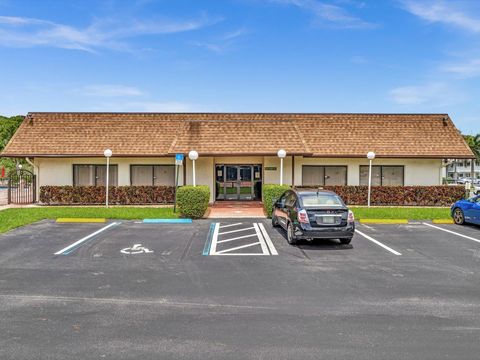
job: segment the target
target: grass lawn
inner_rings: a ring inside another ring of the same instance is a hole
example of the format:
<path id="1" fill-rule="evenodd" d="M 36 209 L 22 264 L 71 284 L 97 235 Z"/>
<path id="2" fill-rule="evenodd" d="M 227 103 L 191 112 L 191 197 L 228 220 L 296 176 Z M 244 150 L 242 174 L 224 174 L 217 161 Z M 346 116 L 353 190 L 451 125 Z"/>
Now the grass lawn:
<path id="1" fill-rule="evenodd" d="M 117 219 L 132 220 L 148 218 L 179 218 L 179 213 L 173 213 L 173 208 L 132 207 L 113 207 L 108 209 L 100 207 L 37 207 L 33 208 L 16 208 L 0 211 L 0 233 L 44 219 L 71 218 L 98 218 Z"/>
<path id="2" fill-rule="evenodd" d="M 408 207 L 374 207 L 370 208 L 364 207 L 358 207 L 352 206 L 351 209 L 354 213 L 356 219 L 396 219 L 419 220 L 449 219 L 451 218 L 449 208 L 440 208 Z"/>

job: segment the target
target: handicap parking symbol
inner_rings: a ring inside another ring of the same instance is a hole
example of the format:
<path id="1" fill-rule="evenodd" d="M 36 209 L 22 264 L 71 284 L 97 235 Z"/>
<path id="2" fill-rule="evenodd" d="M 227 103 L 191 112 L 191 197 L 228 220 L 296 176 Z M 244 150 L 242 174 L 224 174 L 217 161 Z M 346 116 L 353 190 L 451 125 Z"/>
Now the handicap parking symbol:
<path id="1" fill-rule="evenodd" d="M 134 254 L 149 253 L 153 253 L 154 251 L 142 246 L 141 244 L 135 244 L 131 247 L 125 248 L 120 251 L 121 253 L 126 254 Z"/>

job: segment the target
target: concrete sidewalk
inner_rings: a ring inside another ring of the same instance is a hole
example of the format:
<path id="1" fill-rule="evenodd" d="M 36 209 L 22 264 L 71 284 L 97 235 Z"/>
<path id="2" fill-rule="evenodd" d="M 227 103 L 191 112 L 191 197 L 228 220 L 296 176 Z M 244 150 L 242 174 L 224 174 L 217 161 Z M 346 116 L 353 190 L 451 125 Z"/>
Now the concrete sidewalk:
<path id="1" fill-rule="evenodd" d="M 255 201 L 241 202 L 243 201 L 217 201 L 215 204 L 211 205 L 207 211 L 207 218 L 266 218 L 266 215 L 264 214 L 263 205 L 261 202 Z"/>

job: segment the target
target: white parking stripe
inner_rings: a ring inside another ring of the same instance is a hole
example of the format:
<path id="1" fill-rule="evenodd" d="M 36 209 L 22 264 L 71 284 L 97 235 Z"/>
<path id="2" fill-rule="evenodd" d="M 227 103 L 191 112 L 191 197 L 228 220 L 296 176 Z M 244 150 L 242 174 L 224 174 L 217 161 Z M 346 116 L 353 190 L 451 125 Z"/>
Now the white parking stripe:
<path id="1" fill-rule="evenodd" d="M 234 223 L 236 224 L 221 225 L 220 228 L 224 228 L 231 227 L 235 226 L 242 225 L 242 223 Z"/>
<path id="2" fill-rule="evenodd" d="M 106 230 L 112 227 L 120 224 L 120 222 L 114 222 L 104 227 L 85 237 L 66 247 L 53 254 L 56 255 L 60 255 L 66 253 L 75 248 L 84 242 L 88 241 L 88 240 Z"/>
<path id="3" fill-rule="evenodd" d="M 246 235 L 233 238 L 221 240 L 216 242 L 218 243 L 216 244 L 220 243 L 223 243 L 232 241 L 245 238 L 251 237 L 255 237 L 258 235 L 256 234 L 248 234 L 250 235 Z"/>
<path id="4" fill-rule="evenodd" d="M 233 251 L 245 248 L 254 246 L 260 244 L 260 242 L 255 242 L 257 243 L 253 243 L 240 246 L 224 250 L 217 252 L 213 255 L 225 254 L 224 253 Z"/>
<path id="5" fill-rule="evenodd" d="M 269 251 L 264 239 L 260 230 L 257 223 L 253 223 L 255 230 L 257 236 L 259 240 L 261 245 L 262 251 L 265 255 L 270 255 Z"/>
<path id="6" fill-rule="evenodd" d="M 210 255 L 214 255 L 216 253 L 217 243 L 218 238 L 219 230 L 220 223 L 215 223 L 214 232 L 213 231 L 212 241 L 210 249 Z"/>
<path id="7" fill-rule="evenodd" d="M 469 236 L 465 235 L 449 230 L 443 228 L 427 223 L 423 222 L 423 225 L 425 225 L 439 230 L 453 234 L 470 240 L 480 243 L 480 240 Z"/>
<path id="8" fill-rule="evenodd" d="M 274 255 L 278 255 L 278 253 L 275 247 L 274 247 L 273 243 L 266 230 L 263 224 L 261 223 L 258 224 L 269 249 L 271 254 Z"/>
<path id="9" fill-rule="evenodd" d="M 355 232 L 362 236 L 368 240 L 380 246 L 390 252 L 398 256 L 403 254 L 387 246 L 371 237 L 367 235 L 356 229 L 355 228 Z"/>
<path id="10" fill-rule="evenodd" d="M 224 235 L 226 234 L 238 232 L 247 230 L 254 229 L 253 225 L 252 227 L 245 228 L 234 230 L 218 233 L 218 235 Z"/>

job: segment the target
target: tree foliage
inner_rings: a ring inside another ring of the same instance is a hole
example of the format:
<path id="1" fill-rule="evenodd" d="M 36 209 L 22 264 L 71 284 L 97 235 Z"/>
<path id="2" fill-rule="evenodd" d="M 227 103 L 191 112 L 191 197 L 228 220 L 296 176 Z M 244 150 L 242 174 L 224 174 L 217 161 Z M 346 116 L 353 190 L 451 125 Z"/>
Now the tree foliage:
<path id="1" fill-rule="evenodd" d="M 464 136 L 465 140 L 478 160 L 480 160 L 480 134 L 476 134 L 478 135 L 466 135 Z"/>
<path id="2" fill-rule="evenodd" d="M 18 116 L 8 117 L 0 116 L 0 152 L 3 150 L 22 122 L 24 118 L 23 116 Z M 0 157 L 0 169 L 4 167 L 8 170 L 14 168 L 16 163 L 15 160 Z"/>

